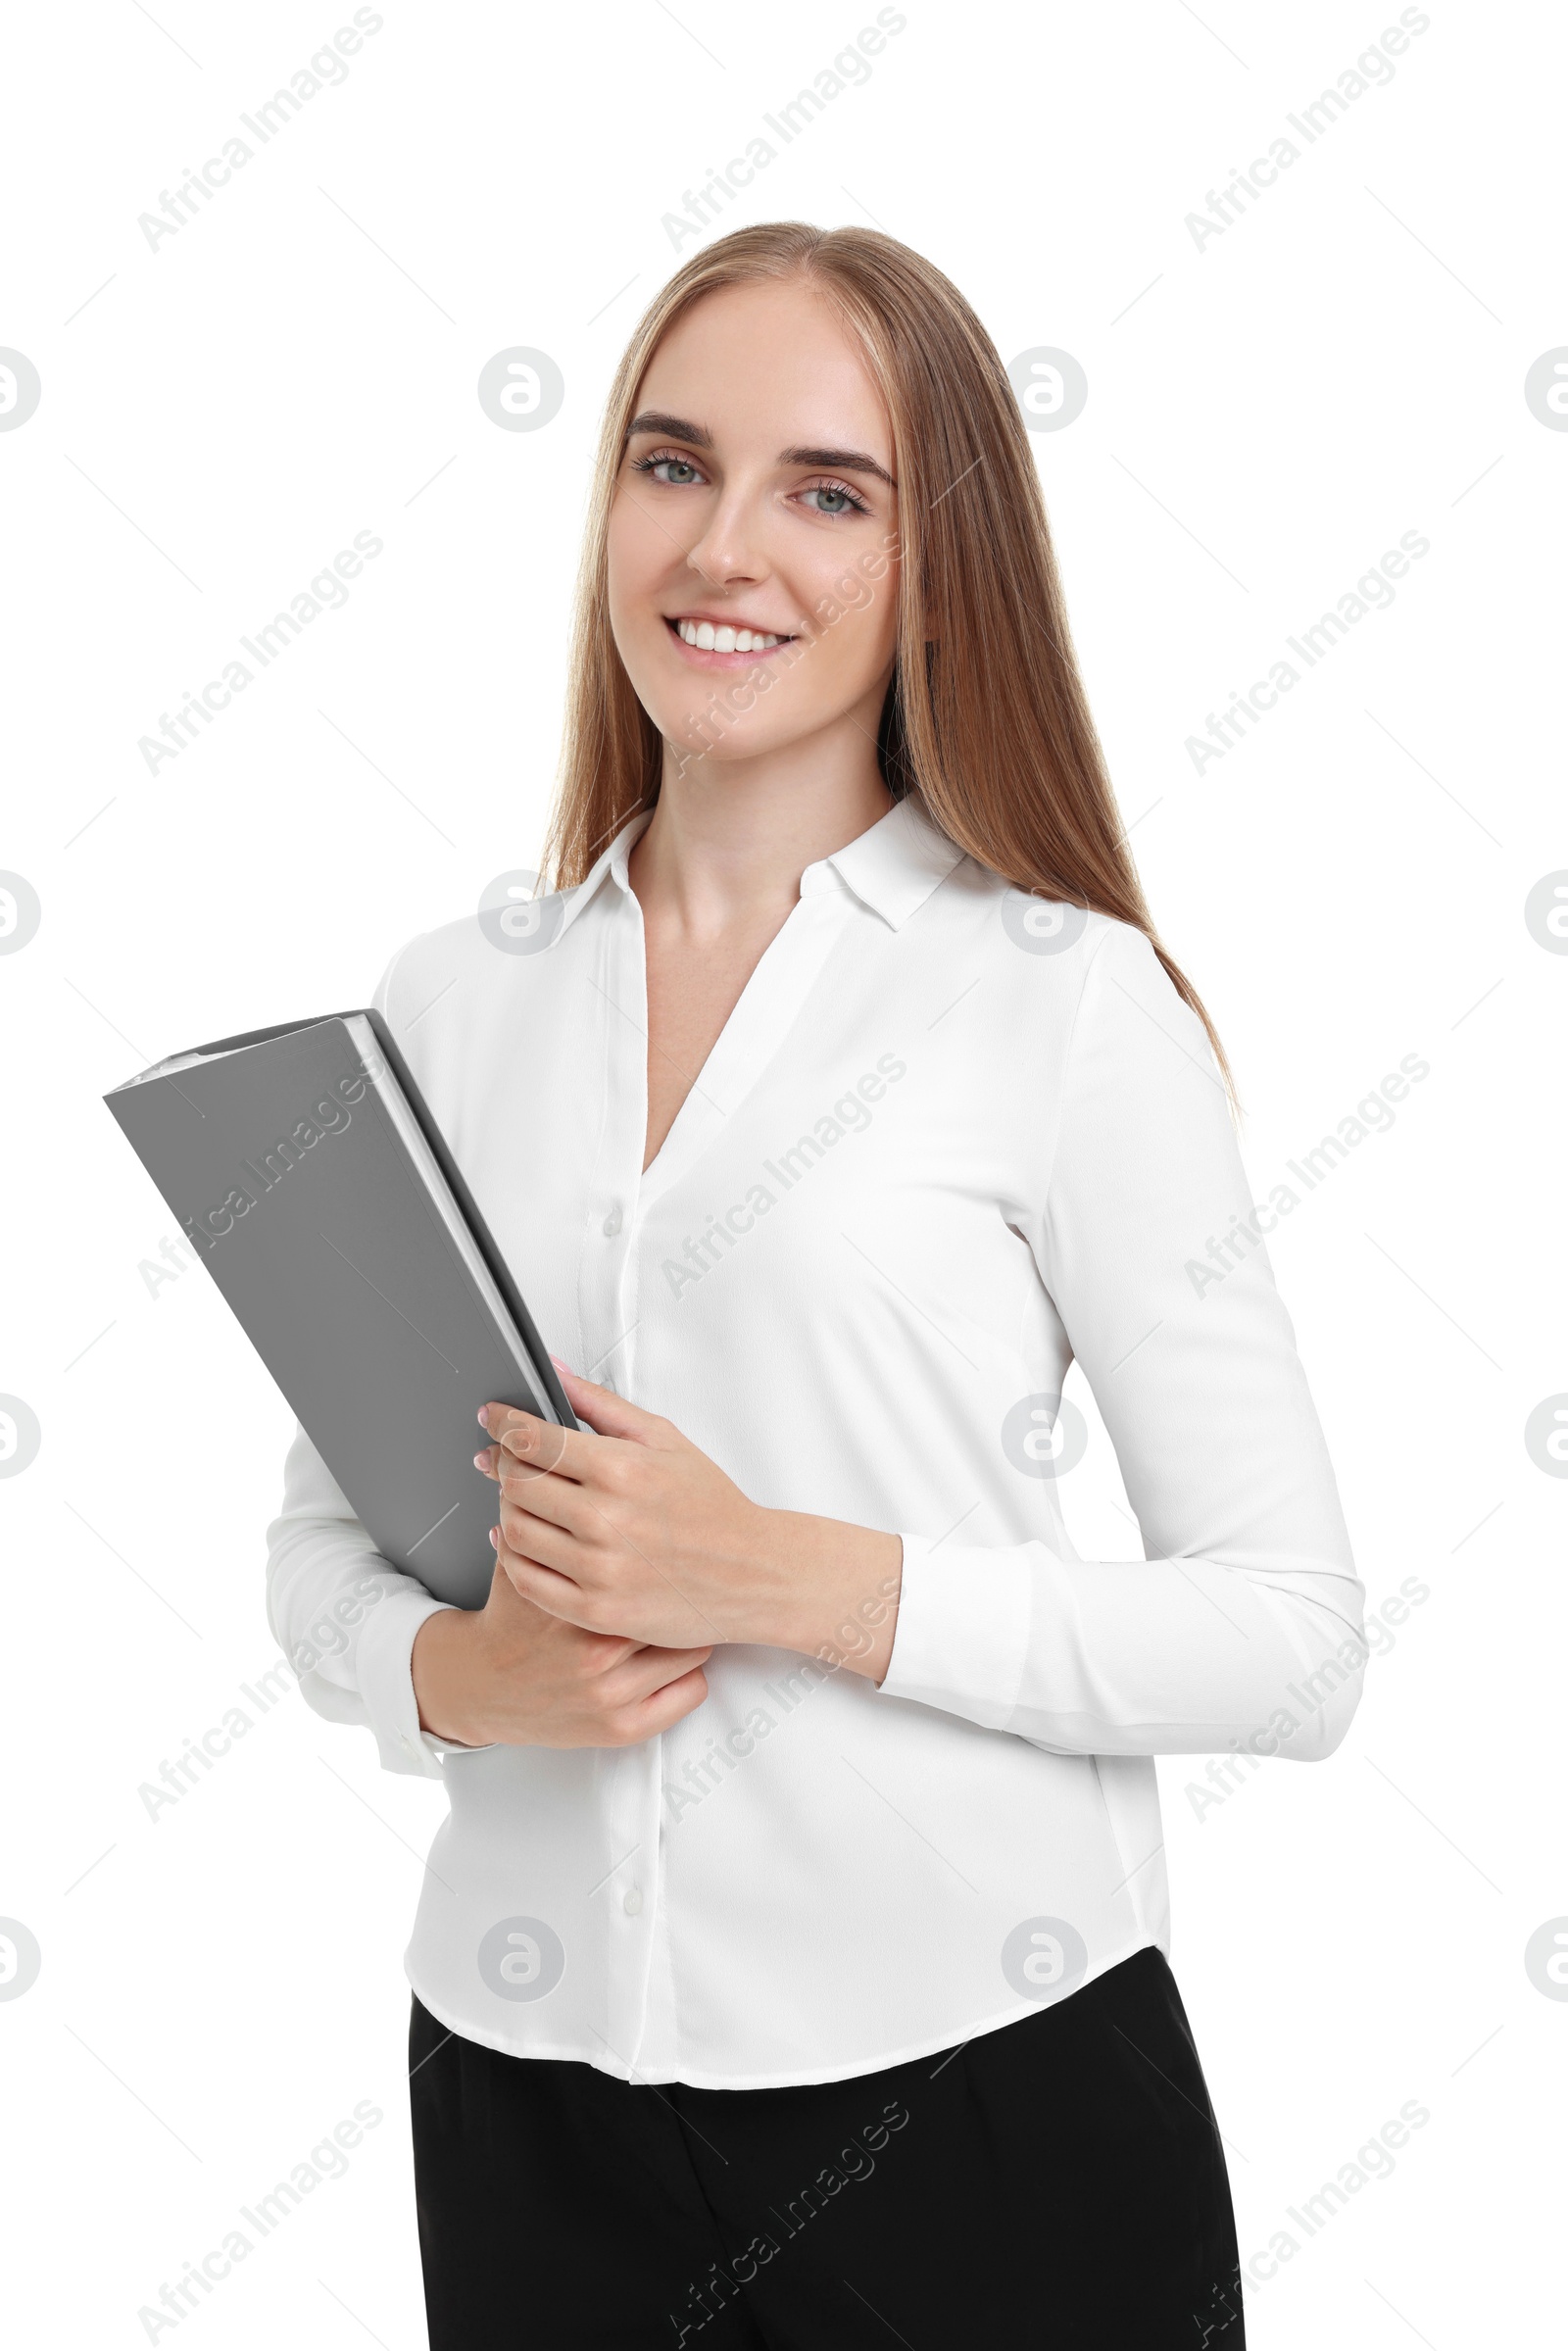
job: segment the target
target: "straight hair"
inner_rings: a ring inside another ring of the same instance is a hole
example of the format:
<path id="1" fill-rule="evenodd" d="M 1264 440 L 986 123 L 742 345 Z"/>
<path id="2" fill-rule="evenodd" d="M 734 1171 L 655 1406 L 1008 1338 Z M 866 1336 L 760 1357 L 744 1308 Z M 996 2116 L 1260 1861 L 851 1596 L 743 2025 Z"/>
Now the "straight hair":
<path id="1" fill-rule="evenodd" d="M 634 692 L 610 630 L 607 587 L 609 519 L 642 381 L 663 335 L 698 300 L 723 287 L 761 280 L 802 281 L 829 302 L 859 343 L 890 416 L 900 508 L 898 650 L 879 730 L 878 765 L 895 799 L 912 798 L 956 847 L 1024 894 L 1098 911 L 1143 931 L 1178 994 L 1203 1024 L 1233 1113 L 1239 1108 L 1233 1077 L 1216 1030 L 1196 989 L 1160 943 L 1136 870 L 1078 667 L 1036 465 L 1018 404 L 995 345 L 964 297 L 944 273 L 905 244 L 876 230 L 783 221 L 741 228 L 691 257 L 650 303 L 627 344 L 606 405 L 577 589 L 561 774 L 543 857 L 553 889 L 580 883 L 605 845 L 633 815 L 656 805 L 663 766 L 663 740 Z"/>

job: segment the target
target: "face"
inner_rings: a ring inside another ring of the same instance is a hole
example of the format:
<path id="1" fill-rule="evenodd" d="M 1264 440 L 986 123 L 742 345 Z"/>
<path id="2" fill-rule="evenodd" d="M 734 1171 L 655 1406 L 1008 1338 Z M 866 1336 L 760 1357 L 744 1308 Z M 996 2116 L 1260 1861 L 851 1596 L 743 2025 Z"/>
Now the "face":
<path id="1" fill-rule="evenodd" d="M 668 744 L 717 762 L 755 758 L 836 728 L 858 727 L 874 741 L 896 648 L 898 513 L 889 416 L 857 346 L 823 299 L 797 285 L 760 282 L 723 289 L 701 299 L 663 338 L 643 378 L 609 526 L 609 592 L 612 631 L 636 693 Z"/>

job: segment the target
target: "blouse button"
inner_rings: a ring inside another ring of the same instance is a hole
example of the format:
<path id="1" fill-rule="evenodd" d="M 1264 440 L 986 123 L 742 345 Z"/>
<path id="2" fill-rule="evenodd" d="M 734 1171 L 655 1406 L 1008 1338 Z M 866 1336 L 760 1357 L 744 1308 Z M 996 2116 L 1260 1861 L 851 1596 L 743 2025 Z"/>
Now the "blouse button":
<path id="1" fill-rule="evenodd" d="M 643 1897 L 640 1887 L 632 1886 L 623 1897 L 623 1910 L 629 1916 L 636 1916 L 641 1912 L 643 1905 Z"/>
<path id="2" fill-rule="evenodd" d="M 608 1238 L 614 1238 L 620 1232 L 622 1219 L 619 1208 L 614 1208 L 605 1218 L 603 1224 L 603 1233 Z"/>

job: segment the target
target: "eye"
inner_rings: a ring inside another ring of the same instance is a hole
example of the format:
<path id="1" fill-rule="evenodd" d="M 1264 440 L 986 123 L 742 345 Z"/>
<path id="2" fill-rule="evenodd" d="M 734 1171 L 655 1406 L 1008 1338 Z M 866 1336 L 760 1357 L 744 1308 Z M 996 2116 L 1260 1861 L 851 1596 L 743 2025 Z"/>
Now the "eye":
<path id="1" fill-rule="evenodd" d="M 651 477 L 666 486 L 683 487 L 702 477 L 694 461 L 675 452 L 666 450 L 653 452 L 631 462 L 633 470 Z M 675 479 L 664 471 L 666 467 L 675 469 Z"/>
<path id="2" fill-rule="evenodd" d="M 830 518 L 853 513 L 864 514 L 870 511 L 867 503 L 849 485 L 837 480 L 827 480 L 808 485 L 801 495 L 805 497 L 841 501 L 845 503 L 819 505 L 810 510 Z"/>

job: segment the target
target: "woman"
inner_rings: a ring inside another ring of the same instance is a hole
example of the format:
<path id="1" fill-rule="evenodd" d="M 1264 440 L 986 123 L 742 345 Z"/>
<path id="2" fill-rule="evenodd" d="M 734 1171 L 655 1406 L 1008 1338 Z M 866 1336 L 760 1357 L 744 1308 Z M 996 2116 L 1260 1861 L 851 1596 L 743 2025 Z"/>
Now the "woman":
<path id="1" fill-rule="evenodd" d="M 638 326 L 611 396 L 580 594 L 568 747 L 551 849 L 561 888 L 514 925 L 453 923 L 403 949 L 377 996 L 562 1365 L 578 1434 L 489 1404 L 476 1467 L 500 1481 L 496 1574 L 482 1611 L 453 1611 L 381 1562 L 302 1434 L 271 1541 L 272 1623 L 290 1652 L 336 1592 L 369 1574 L 376 1595 L 351 1648 L 304 1677 L 312 1703 L 373 1728 L 384 1763 L 448 1784 L 408 1961 L 418 2222 L 434 2351 L 482 2343 L 817 2345 L 975 2340 L 1131 2348 L 1243 2342 L 1235 2234 L 1221 2143 L 1173 1978 L 1153 1755 L 1237 1748 L 1312 1760 L 1339 1743 L 1359 1694 L 1362 1599 L 1325 1449 L 1235 1149 L 1223 1057 L 1196 993 L 1154 940 L 1075 669 L 1027 435 L 991 340 L 948 279 L 885 235 L 788 224 L 741 230 L 687 263 Z M 1147 1556 L 1082 1561 L 1057 1503 L 1086 1433 L 1061 1385 L 1076 1356 L 1110 1433 Z"/>

